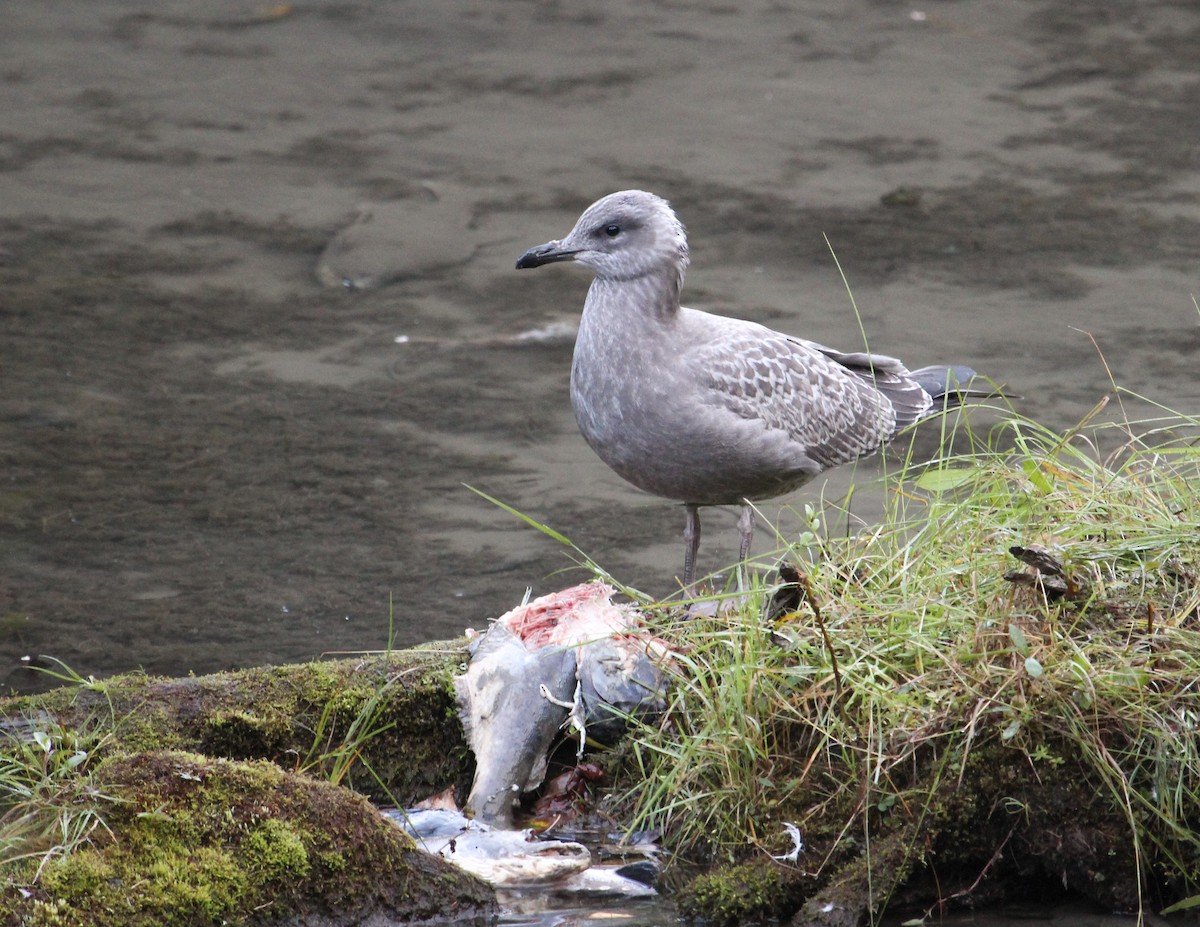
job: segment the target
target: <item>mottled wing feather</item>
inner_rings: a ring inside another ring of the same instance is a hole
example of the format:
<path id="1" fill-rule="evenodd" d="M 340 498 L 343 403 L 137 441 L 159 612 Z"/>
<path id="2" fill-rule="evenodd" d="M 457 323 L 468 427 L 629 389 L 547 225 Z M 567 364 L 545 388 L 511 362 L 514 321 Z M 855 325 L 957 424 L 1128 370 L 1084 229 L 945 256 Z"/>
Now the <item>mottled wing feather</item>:
<path id="1" fill-rule="evenodd" d="M 890 356 L 856 352 L 847 353 L 810 342 L 809 344 L 827 357 L 841 365 L 883 393 L 892 405 L 896 415 L 895 429 L 899 430 L 917 421 L 928 413 L 932 405 L 932 397 L 911 374 L 901 361 Z"/>
<path id="2" fill-rule="evenodd" d="M 744 418 L 762 422 L 765 427 L 785 431 L 806 456 L 825 468 L 845 463 L 876 450 L 895 430 L 896 416 L 886 390 L 878 391 L 871 386 L 869 366 L 862 371 L 843 363 L 816 345 L 756 327 L 752 330 L 721 341 L 720 350 L 705 358 L 712 400 Z M 904 376 L 886 368 L 876 371 L 876 379 L 903 386 Z"/>

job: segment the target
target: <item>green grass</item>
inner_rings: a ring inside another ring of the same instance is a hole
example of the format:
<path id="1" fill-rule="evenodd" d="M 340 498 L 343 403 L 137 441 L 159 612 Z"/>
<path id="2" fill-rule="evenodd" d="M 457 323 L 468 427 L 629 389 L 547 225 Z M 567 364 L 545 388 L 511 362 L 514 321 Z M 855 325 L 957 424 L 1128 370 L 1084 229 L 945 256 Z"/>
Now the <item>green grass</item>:
<path id="1" fill-rule="evenodd" d="M 982 437 L 967 430 L 949 435 L 968 452 L 922 463 L 907 458 L 887 479 L 887 517 L 847 538 L 824 535 L 819 513 L 808 512 L 806 536 L 778 555 L 798 564 L 812 594 L 793 616 L 772 625 L 762 615 L 773 588 L 763 573 L 751 574 L 747 595 L 720 615 L 663 626 L 679 645 L 673 700 L 662 720 L 639 728 L 630 754 L 635 784 L 623 799 L 636 828 L 660 827 L 676 851 L 719 861 L 746 858 L 757 847 L 779 852 L 782 820 L 807 828 L 841 822 L 825 844 L 869 841 L 872 826 L 895 809 L 919 820 L 941 786 L 971 774 L 971 760 L 987 745 L 1018 751 L 1035 772 L 1077 763 L 1081 774 L 1099 785 L 1134 846 L 1141 879 L 1171 883 L 1176 896 L 1200 891 L 1200 462 L 1197 421 L 1165 412 L 1160 419 L 1118 425 L 1087 422 L 1063 436 L 1015 415 Z M 1006 572 L 1030 571 L 1008 551 L 1014 546 L 1043 548 L 1063 564 L 1070 595 L 1055 601 L 1040 586 L 1006 581 Z"/>
<path id="2" fill-rule="evenodd" d="M 107 830 L 103 812 L 113 800 L 92 787 L 90 780 L 91 768 L 112 736 L 102 725 L 88 730 L 68 730 L 48 719 L 29 719 L 25 725 L 8 724 L 0 734 L 0 872 L 24 861 L 37 860 L 37 873 L 51 860 L 64 857 L 89 841 L 95 832 Z"/>

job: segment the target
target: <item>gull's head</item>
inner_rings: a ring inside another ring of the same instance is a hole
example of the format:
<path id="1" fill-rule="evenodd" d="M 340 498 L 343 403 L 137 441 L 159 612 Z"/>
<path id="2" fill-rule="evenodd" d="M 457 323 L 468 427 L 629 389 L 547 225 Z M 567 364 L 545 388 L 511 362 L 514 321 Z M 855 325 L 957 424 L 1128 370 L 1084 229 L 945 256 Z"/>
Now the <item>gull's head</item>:
<path id="1" fill-rule="evenodd" d="M 681 282 L 688 263 L 688 250 L 685 230 L 666 200 L 654 194 L 638 190 L 629 190 L 610 194 L 589 206 L 566 237 L 530 249 L 517 260 L 517 270 L 562 261 L 573 261 L 591 268 L 599 279 L 630 280 L 653 274 L 672 274 Z"/>

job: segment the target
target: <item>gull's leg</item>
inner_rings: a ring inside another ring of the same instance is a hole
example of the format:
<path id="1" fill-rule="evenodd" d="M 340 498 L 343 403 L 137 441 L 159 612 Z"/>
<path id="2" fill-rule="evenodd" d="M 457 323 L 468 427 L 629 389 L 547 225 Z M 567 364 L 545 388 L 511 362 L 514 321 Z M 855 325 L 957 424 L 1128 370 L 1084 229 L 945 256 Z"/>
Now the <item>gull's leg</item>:
<path id="1" fill-rule="evenodd" d="M 740 555 L 739 562 L 744 566 L 749 556 L 755 528 L 755 520 L 753 506 L 748 502 L 744 502 L 741 507 L 738 522 L 738 528 L 740 536 Z"/>
<path id="2" fill-rule="evenodd" d="M 690 596 L 693 592 L 693 584 L 695 576 L 695 564 L 701 536 L 701 528 L 699 516 L 699 506 L 691 503 L 685 503 L 686 519 L 684 533 L 685 555 L 684 561 L 683 582 L 686 594 Z"/>

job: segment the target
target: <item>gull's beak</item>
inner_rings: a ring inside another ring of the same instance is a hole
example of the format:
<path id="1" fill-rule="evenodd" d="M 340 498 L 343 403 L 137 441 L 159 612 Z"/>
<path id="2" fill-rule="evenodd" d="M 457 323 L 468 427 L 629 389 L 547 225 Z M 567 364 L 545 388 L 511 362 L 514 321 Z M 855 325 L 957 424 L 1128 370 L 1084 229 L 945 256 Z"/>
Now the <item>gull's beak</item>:
<path id="1" fill-rule="evenodd" d="M 534 247 L 525 252 L 516 262 L 516 269 L 523 269 L 532 268 L 551 263 L 573 260 L 579 252 L 574 249 L 563 249 L 560 241 L 555 240 Z"/>

